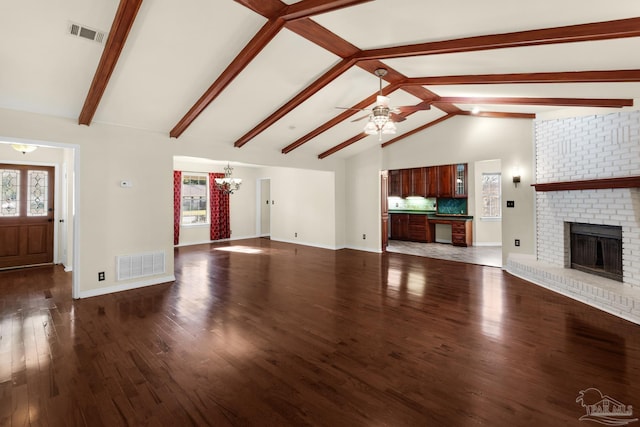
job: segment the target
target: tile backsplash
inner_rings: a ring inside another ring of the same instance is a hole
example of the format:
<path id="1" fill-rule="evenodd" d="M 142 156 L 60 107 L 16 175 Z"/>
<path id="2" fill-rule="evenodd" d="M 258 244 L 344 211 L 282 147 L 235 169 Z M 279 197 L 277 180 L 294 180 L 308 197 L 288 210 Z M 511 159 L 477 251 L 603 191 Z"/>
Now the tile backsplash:
<path id="1" fill-rule="evenodd" d="M 442 214 L 455 214 L 459 215 L 461 214 L 466 215 L 468 211 L 467 210 L 467 198 L 439 198 L 437 206 L 437 213 Z"/>
<path id="2" fill-rule="evenodd" d="M 405 199 L 398 197 L 388 197 L 388 210 L 403 210 L 426 211 L 436 211 L 436 198 L 410 197 Z"/>

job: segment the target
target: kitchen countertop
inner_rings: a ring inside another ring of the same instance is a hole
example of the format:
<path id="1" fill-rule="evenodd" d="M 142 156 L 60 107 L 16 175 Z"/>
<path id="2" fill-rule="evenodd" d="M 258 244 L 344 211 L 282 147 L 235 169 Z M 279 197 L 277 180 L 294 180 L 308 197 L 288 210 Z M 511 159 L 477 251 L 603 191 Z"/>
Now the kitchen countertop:
<path id="1" fill-rule="evenodd" d="M 412 214 L 432 215 L 436 213 L 436 211 L 427 211 L 411 210 L 393 209 L 389 209 L 388 212 L 390 214 L 395 214 L 393 213 L 400 214 L 398 213 L 405 214 L 403 213 Z"/>
<path id="2" fill-rule="evenodd" d="M 473 216 L 468 215 L 454 214 L 429 214 L 427 215 L 430 220 L 443 220 L 464 221 L 468 221 L 473 220 Z"/>
<path id="3" fill-rule="evenodd" d="M 427 215 L 429 219 L 433 219 L 450 220 L 458 220 L 460 221 L 473 220 L 473 216 L 468 215 L 454 214 L 439 214 L 434 211 L 423 211 L 409 210 L 389 209 L 388 212 L 390 214 L 416 214 Z"/>

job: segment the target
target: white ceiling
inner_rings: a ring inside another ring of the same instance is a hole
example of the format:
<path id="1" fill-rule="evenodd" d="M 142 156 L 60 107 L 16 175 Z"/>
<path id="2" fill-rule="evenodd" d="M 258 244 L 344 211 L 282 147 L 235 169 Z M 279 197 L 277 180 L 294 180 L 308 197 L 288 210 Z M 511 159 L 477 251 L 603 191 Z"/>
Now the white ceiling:
<path id="1" fill-rule="evenodd" d="M 151 130 L 167 135 L 268 20 L 234 0 L 144 0 L 93 120 L 97 122 Z M 0 107 L 78 119 L 105 45 L 67 35 L 70 21 L 109 32 L 118 6 L 117 0 L 32 0 L 0 3 Z M 361 50 L 629 18 L 640 17 L 640 2 L 636 0 L 597 1 L 577 0 L 522 2 L 504 0 L 427 2 L 423 0 L 377 0 L 311 17 L 316 22 Z M 229 146 L 322 76 L 341 58 L 284 27 L 179 137 L 187 141 L 198 139 Z M 620 70 L 640 70 L 640 37 L 557 44 L 381 60 L 386 66 L 408 77 L 418 77 L 518 73 Z M 350 107 L 377 92 L 379 82 L 374 75 L 357 66 L 351 68 L 239 149 L 280 150 L 344 111 L 334 107 Z M 440 96 L 477 97 L 604 98 L 640 99 L 640 83 L 538 83 L 534 84 L 442 85 L 425 87 Z M 366 121 L 350 122 L 361 116 L 360 112 L 286 155 L 293 158 L 313 157 L 359 134 Z M 410 115 L 406 121 L 397 124 L 398 136 L 447 114 L 436 107 Z M 482 111 L 525 113 L 537 113 L 566 108 L 562 106 L 480 104 Z M 332 156 L 346 157 L 381 143 L 376 136 L 369 136 Z M 390 94 L 392 106 L 417 104 L 421 100 L 401 89 Z M 454 104 L 468 112 L 474 105 Z M 287 1 L 281 4 L 305 3 L 309 1 Z"/>

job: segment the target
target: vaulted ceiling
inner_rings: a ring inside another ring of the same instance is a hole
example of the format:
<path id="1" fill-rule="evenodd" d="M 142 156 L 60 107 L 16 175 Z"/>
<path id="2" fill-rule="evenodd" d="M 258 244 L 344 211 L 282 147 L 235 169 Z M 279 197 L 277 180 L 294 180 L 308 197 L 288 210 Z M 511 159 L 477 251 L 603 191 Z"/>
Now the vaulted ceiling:
<path id="1" fill-rule="evenodd" d="M 504 0 L 430 2 L 423 0 L 308 0 L 283 2 L 279 0 L 62 0 L 32 0 L 0 3 L 0 89 L 0 107 L 75 119 L 82 126 L 96 122 L 152 130 L 186 142 L 195 139 L 245 150 L 274 150 L 283 156 L 346 157 L 376 145 L 402 143 L 403 138 L 460 115 L 471 115 L 474 106 L 482 117 L 530 119 L 557 109 L 603 107 L 615 110 L 631 107 L 640 97 L 640 4 L 637 0 L 596 1 L 578 0 L 523 2 Z M 397 124 L 397 135 L 368 136 L 361 131 L 366 120 L 353 121 L 374 105 L 379 83 L 374 71 L 385 67 L 383 93 L 390 97 L 391 106 L 418 106 L 401 112 L 407 119 Z M 72 22 L 109 34 L 102 44 L 68 34 Z"/>

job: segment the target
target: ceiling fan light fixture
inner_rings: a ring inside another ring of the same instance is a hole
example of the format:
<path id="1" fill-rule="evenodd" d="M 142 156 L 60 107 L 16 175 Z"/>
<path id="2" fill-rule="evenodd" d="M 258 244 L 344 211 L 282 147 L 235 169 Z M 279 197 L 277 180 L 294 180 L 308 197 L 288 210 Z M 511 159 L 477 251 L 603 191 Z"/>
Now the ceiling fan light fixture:
<path id="1" fill-rule="evenodd" d="M 378 128 L 373 121 L 371 117 L 370 119 L 367 123 L 364 128 L 364 132 L 369 135 L 374 135 L 378 133 Z"/>
<path id="2" fill-rule="evenodd" d="M 382 134 L 395 134 L 397 129 L 396 128 L 395 124 L 393 121 L 389 120 L 383 126 L 381 130 L 382 132 Z"/>

